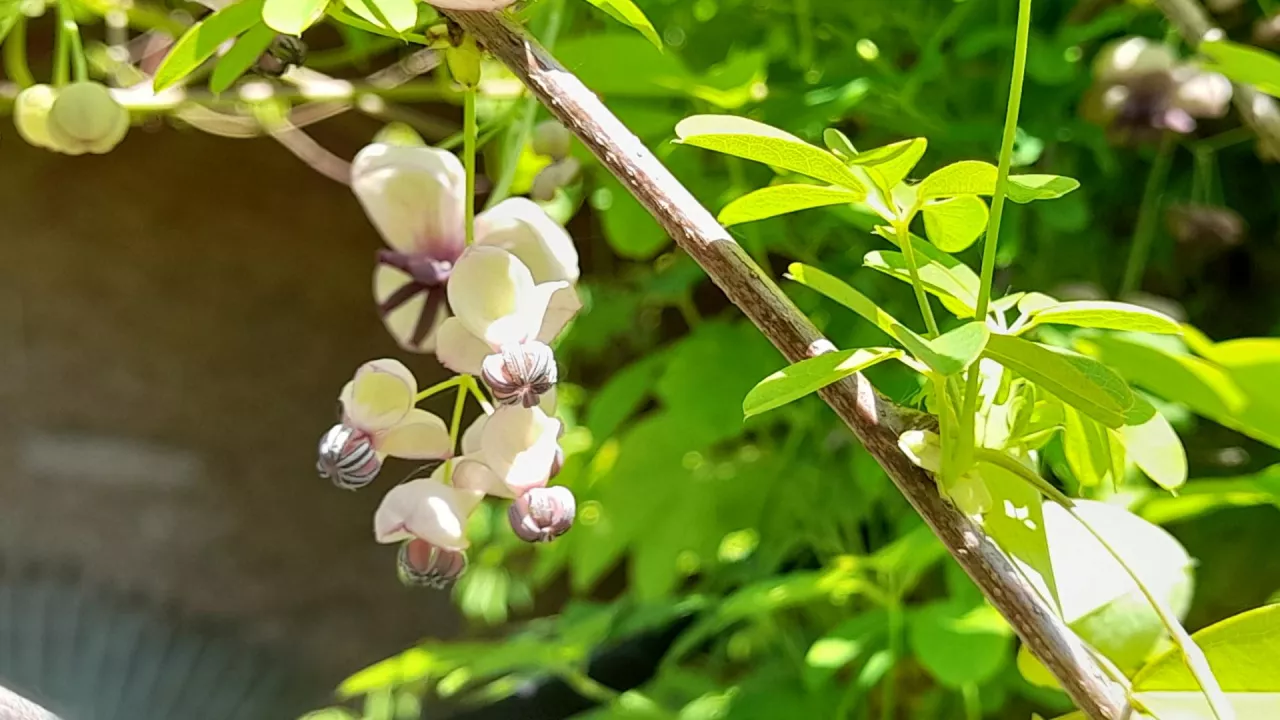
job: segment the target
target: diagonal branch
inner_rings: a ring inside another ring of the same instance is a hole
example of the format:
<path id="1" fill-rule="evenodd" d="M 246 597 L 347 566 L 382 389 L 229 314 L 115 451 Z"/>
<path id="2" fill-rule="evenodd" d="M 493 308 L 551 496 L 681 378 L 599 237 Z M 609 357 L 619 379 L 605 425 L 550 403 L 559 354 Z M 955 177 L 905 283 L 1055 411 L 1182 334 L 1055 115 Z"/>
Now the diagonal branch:
<path id="1" fill-rule="evenodd" d="M 448 15 L 512 70 L 558 119 L 576 134 L 593 153 L 649 211 L 666 231 L 792 363 L 835 349 L 705 209 L 596 96 L 521 29 L 497 13 L 448 11 Z M 899 450 L 896 439 L 908 422 L 907 413 L 880 396 L 865 379 L 858 375 L 824 389 L 821 395 L 874 457 L 992 603 L 1089 716 L 1106 720 L 1119 720 L 1127 707 L 1121 689 L 1109 680 L 1085 646 L 1044 603 L 992 540 L 940 496 L 934 479 L 911 463 Z"/>

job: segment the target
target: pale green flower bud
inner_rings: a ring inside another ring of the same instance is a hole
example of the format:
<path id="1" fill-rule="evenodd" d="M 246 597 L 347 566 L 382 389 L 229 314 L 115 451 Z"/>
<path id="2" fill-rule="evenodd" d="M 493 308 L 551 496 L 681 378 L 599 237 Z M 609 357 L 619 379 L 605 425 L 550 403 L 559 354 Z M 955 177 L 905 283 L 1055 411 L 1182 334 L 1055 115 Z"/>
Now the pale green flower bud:
<path id="1" fill-rule="evenodd" d="M 467 33 L 456 47 L 449 48 L 446 52 L 446 62 L 455 81 L 464 87 L 473 88 L 479 84 L 481 77 L 481 68 L 482 54 L 473 36 Z"/>
<path id="2" fill-rule="evenodd" d="M 547 120 L 538 124 L 534 130 L 531 143 L 534 152 L 558 160 L 562 159 L 568 155 L 570 150 L 572 137 L 570 132 L 556 120 Z"/>
<path id="3" fill-rule="evenodd" d="M 49 115 L 57 95 L 57 90 L 46 84 L 37 84 L 23 90 L 16 96 L 13 112 L 15 126 L 20 136 L 31 145 L 57 151 L 58 147 L 49 133 Z"/>
<path id="4" fill-rule="evenodd" d="M 49 113 L 49 133 L 61 152 L 74 155 L 87 152 L 99 154 L 110 152 L 125 136 L 129 127 L 129 113 L 112 95 L 109 89 L 97 82 L 83 81 L 74 83 L 60 90 Z"/>

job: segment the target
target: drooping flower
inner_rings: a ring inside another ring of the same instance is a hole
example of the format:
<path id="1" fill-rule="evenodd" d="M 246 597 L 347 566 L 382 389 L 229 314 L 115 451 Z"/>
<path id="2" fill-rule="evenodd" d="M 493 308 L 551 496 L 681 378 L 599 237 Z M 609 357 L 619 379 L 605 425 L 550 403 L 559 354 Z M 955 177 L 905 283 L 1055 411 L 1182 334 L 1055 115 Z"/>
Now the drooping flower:
<path id="1" fill-rule="evenodd" d="M 445 287 L 465 247 L 465 170 L 454 154 L 436 148 L 373 143 L 362 150 L 352 163 L 352 189 L 389 248 L 380 252 L 374 275 L 374 296 L 386 328 L 403 348 L 417 352 L 434 352 L 437 329 L 451 313 Z M 502 247 L 523 260 L 538 282 L 562 280 L 572 283 L 578 279 L 578 255 L 568 234 L 537 205 L 524 198 L 511 198 L 478 215 L 475 224 L 475 244 Z"/>
<path id="2" fill-rule="evenodd" d="M 444 589 L 464 573 L 468 564 L 466 554 L 460 551 L 453 551 L 438 547 L 417 537 L 403 542 L 397 557 L 398 574 L 402 582 L 408 586 Z"/>
<path id="3" fill-rule="evenodd" d="M 535 488 L 515 499 L 508 511 L 508 519 L 513 530 L 518 537 L 527 542 L 548 542 L 562 535 L 571 528 L 576 514 L 576 502 L 573 494 L 568 488 L 561 486 Z"/>
<path id="4" fill-rule="evenodd" d="M 130 123 L 129 112 L 115 98 L 110 90 L 100 83 L 90 81 L 74 82 L 58 90 L 48 115 L 47 132 L 59 151 L 67 154 L 78 155 L 88 152 L 98 154 L 109 152 L 121 142 L 127 133 Z"/>
<path id="5" fill-rule="evenodd" d="M 377 542 L 387 544 L 417 538 L 444 550 L 463 551 L 470 545 L 465 533 L 467 519 L 483 499 L 484 493 L 478 490 L 443 483 L 444 465 L 430 477 L 416 479 L 396 486 L 385 495 L 375 515 L 374 529 Z"/>
<path id="6" fill-rule="evenodd" d="M 505 406 L 499 408 L 472 433 L 472 443 L 479 442 L 468 448 L 464 437 L 464 455 L 456 461 L 453 476 L 454 486 L 498 497 L 515 498 L 535 488 L 545 487 L 563 461 L 559 449 L 560 421 L 547 415 L 540 407 Z"/>
<path id="7" fill-rule="evenodd" d="M 415 407 L 417 384 L 413 375 L 401 362 L 390 359 L 382 359 L 364 363 L 341 392 L 342 418 L 340 423 L 326 433 L 321 442 L 318 469 L 322 477 L 331 478 L 338 486 L 354 489 L 371 482 L 386 455 L 414 459 L 436 459 L 449 457 L 451 446 L 447 425 L 438 416 Z"/>

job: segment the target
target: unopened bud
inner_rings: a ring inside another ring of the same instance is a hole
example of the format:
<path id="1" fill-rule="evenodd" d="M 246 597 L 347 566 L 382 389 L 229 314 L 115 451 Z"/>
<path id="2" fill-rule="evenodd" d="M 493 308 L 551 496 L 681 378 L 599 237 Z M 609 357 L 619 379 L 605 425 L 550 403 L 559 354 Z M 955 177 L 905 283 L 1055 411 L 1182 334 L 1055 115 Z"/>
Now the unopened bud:
<path id="1" fill-rule="evenodd" d="M 512 529 L 519 538 L 527 542 L 548 542 L 562 535 L 571 528 L 576 514 L 576 504 L 574 496 L 568 488 L 561 486 L 533 488 L 516 499 L 509 508 L 508 516 Z"/>
<path id="2" fill-rule="evenodd" d="M 375 478 L 381 467 L 381 459 L 373 446 L 371 437 L 364 432 L 341 423 L 332 427 L 320 440 L 318 451 L 317 471 L 322 478 L 330 479 L 339 488 L 354 490 L 366 485 Z"/>
<path id="3" fill-rule="evenodd" d="M 556 120 L 547 120 L 538 124 L 533 131 L 531 146 L 534 152 L 558 160 L 565 158 L 570 151 L 572 137 L 570 132 Z"/>
<path id="4" fill-rule="evenodd" d="M 421 539 L 415 538 L 403 543 L 398 553 L 397 564 L 398 575 L 402 583 L 408 586 L 441 589 L 446 588 L 462 575 L 468 565 L 465 553 L 443 549 Z"/>
<path id="5" fill-rule="evenodd" d="M 515 345 L 504 346 L 501 351 L 485 358 L 481 367 L 481 376 L 492 391 L 495 399 L 499 404 L 508 405 L 520 404 L 527 408 L 538 406 L 540 396 L 552 389 L 557 382 L 558 372 L 553 351 L 544 343 L 537 341 L 528 341 Z"/>
<path id="6" fill-rule="evenodd" d="M 268 48 L 257 60 L 254 67 L 255 71 L 260 74 L 272 77 L 278 77 L 284 74 L 290 67 L 304 64 L 307 54 L 307 46 L 299 37 L 281 34 L 275 36 Z"/>
<path id="7" fill-rule="evenodd" d="M 405 147 L 425 147 L 426 143 L 413 127 L 401 122 L 392 122 L 381 129 L 374 137 L 373 142 Z"/>
<path id="8" fill-rule="evenodd" d="M 577 179 L 581 169 L 581 164 L 576 158 L 567 157 L 543 168 L 535 177 L 530 190 L 530 195 L 535 201 L 548 202 L 555 198 L 557 190 L 572 183 Z"/>
<path id="9" fill-rule="evenodd" d="M 481 77 L 481 68 L 482 54 L 473 35 L 466 33 L 455 46 L 447 49 L 445 54 L 446 62 L 455 81 L 464 87 L 473 88 L 479 85 Z"/>
<path id="10" fill-rule="evenodd" d="M 125 137 L 129 126 L 129 113 L 114 97 L 108 88 L 98 82 L 80 81 L 60 89 L 49 113 L 49 134 L 60 150 L 68 154 L 78 155 L 87 152 L 99 154 L 109 152 Z"/>
<path id="11" fill-rule="evenodd" d="M 1141 37 L 1132 36 L 1108 43 L 1098 54 L 1094 62 L 1094 75 L 1099 82 L 1123 82 L 1149 73 L 1167 71 L 1177 63 L 1177 57 L 1173 50 L 1166 45 Z"/>
<path id="12" fill-rule="evenodd" d="M 58 147 L 49 133 L 49 115 L 57 96 L 57 91 L 51 86 L 44 84 L 37 84 L 22 90 L 15 98 L 13 112 L 15 126 L 20 136 L 31 145 L 57 151 Z"/>

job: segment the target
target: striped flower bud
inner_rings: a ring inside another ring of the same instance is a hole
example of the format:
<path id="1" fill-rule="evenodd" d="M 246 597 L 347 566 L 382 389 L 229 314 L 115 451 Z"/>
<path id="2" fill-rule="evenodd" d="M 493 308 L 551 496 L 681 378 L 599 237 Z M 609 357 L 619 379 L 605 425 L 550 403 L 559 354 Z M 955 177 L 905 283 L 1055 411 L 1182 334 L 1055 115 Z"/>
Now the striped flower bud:
<path id="1" fill-rule="evenodd" d="M 576 512 L 575 498 L 570 490 L 562 486 L 533 488 L 516 499 L 509 508 L 508 516 L 512 529 L 519 538 L 527 542 L 548 542 L 567 532 L 573 524 Z"/>
<path id="2" fill-rule="evenodd" d="M 540 396 L 551 390 L 557 382 L 558 372 L 554 355 L 550 347 L 540 341 L 532 340 L 517 344 L 503 346 L 502 350 L 485 358 L 481 367 L 481 376 L 492 391 L 496 402 L 505 405 L 521 405 L 527 408 L 538 406 Z"/>
<path id="3" fill-rule="evenodd" d="M 447 550 L 415 537 L 403 543 L 400 548 L 397 560 L 397 571 L 401 582 L 407 586 L 440 589 L 446 588 L 462 575 L 467 566 L 467 559 L 464 552 Z"/>
<path id="4" fill-rule="evenodd" d="M 330 479 L 339 488 L 354 490 L 365 486 L 377 476 L 382 463 L 369 434 L 339 422 L 326 432 L 320 441 L 318 451 L 317 471 L 322 478 Z"/>

